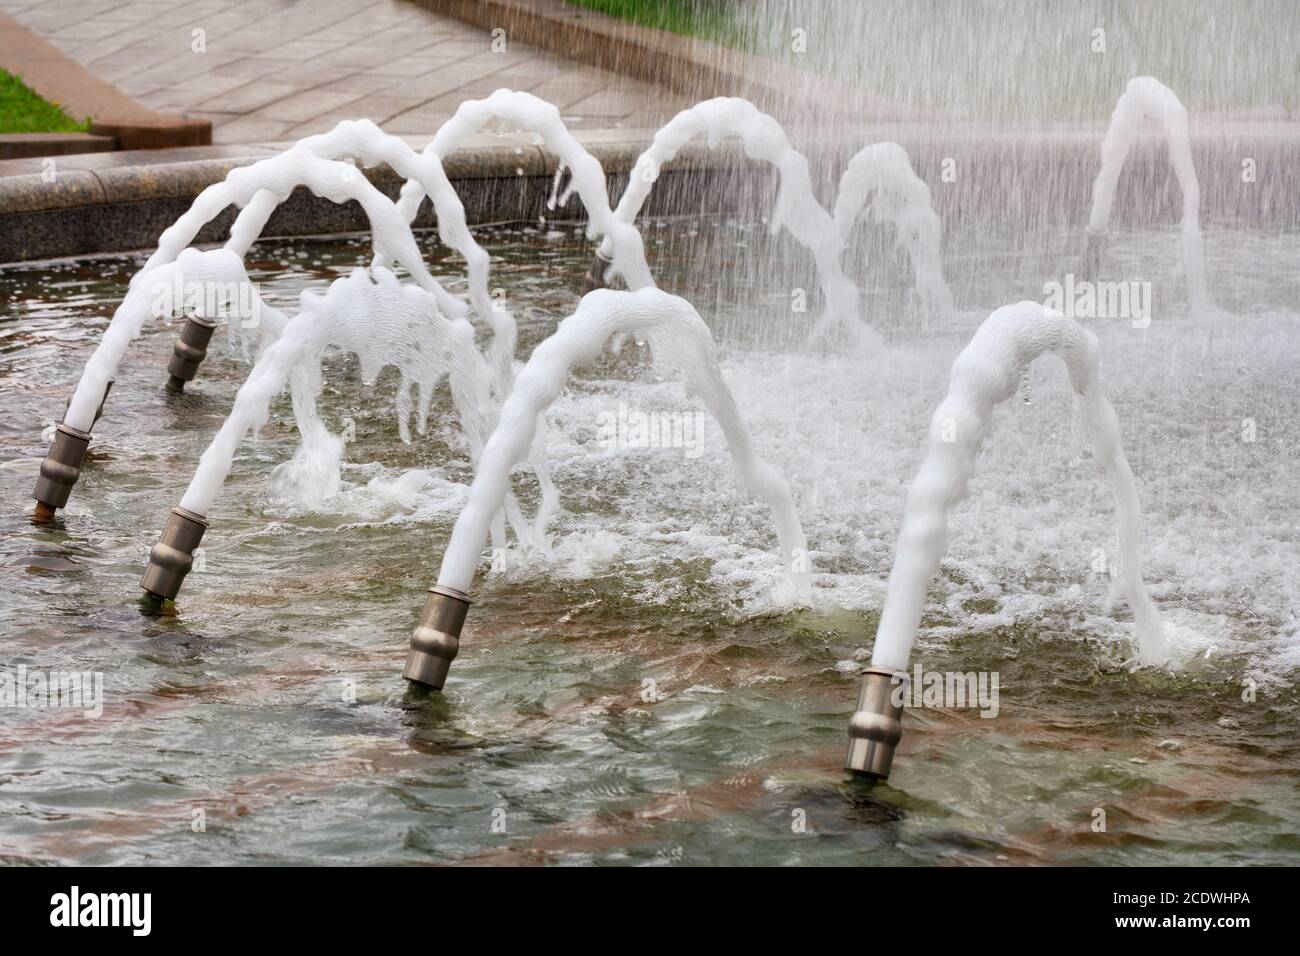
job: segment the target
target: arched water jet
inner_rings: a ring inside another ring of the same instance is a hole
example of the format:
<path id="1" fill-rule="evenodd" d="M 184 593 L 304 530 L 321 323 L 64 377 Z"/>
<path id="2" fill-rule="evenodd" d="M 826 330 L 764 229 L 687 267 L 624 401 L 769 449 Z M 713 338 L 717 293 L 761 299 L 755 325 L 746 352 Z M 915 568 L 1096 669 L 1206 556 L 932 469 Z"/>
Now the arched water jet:
<path id="1" fill-rule="evenodd" d="M 633 292 L 594 291 L 583 297 L 575 313 L 562 321 L 554 334 L 536 347 L 501 411 L 499 421 L 481 456 L 467 504 L 456 522 L 439 573 L 412 638 L 404 678 L 439 690 L 458 651 L 459 636 L 469 602 L 468 591 L 488 533 L 488 524 L 509 491 L 509 472 L 529 449 L 540 418 L 565 387 L 571 368 L 594 360 L 612 337 L 621 334 L 646 340 L 657 363 L 681 371 L 688 391 L 699 398 L 721 426 L 743 491 L 761 496 L 770 508 L 792 592 L 800 598 L 811 589 L 806 543 L 786 481 L 757 458 L 749 435 L 719 369 L 712 338 L 702 319 L 686 300 L 649 288 Z"/>
<path id="2" fill-rule="evenodd" d="M 1117 576 L 1134 615 L 1139 660 L 1154 665 L 1166 659 L 1166 646 L 1159 612 L 1146 590 L 1140 569 L 1141 513 L 1134 479 L 1123 452 L 1116 413 L 1100 391 L 1097 338 L 1074 321 L 1031 301 L 999 308 L 986 319 L 953 364 L 947 394 L 930 421 L 929 451 L 908 493 L 904 517 L 869 669 L 865 669 L 859 701 L 850 723 L 846 769 L 872 776 L 887 777 L 900 730 L 901 707 L 891 701 L 893 675 L 906 669 L 924 607 L 926 590 L 946 550 L 948 512 L 966 496 L 979 452 L 990 431 L 994 408 L 1015 394 L 1029 365 L 1044 352 L 1058 353 L 1067 367 L 1079 412 L 1115 504 L 1120 553 Z"/>
<path id="3" fill-rule="evenodd" d="M 321 158 L 306 148 L 296 147 L 276 156 L 231 171 L 223 181 L 207 187 L 177 221 L 164 232 L 157 248 L 144 267 L 132 279 L 127 293 L 85 369 L 41 469 L 41 477 L 33 494 L 38 502 L 37 517 L 51 517 L 54 510 L 65 506 L 85 456 L 96 411 L 105 399 L 107 382 L 111 381 L 130 342 L 139 335 L 146 320 L 154 313 L 150 284 L 176 277 L 154 275 L 160 267 L 175 263 L 203 226 L 230 205 L 245 206 L 256 199 L 255 215 L 227 243 L 240 259 L 254 233 L 248 226 L 256 222 L 258 232 L 275 204 L 283 201 L 300 185 L 333 202 L 359 201 L 370 222 L 378 259 L 400 261 L 417 282 L 435 297 L 442 313 L 458 318 L 466 313 L 465 305 L 442 288 L 426 269 L 409 228 L 394 204 L 348 164 Z"/>
<path id="4" fill-rule="evenodd" d="M 724 136 L 739 137 L 747 157 L 769 163 L 779 172 L 779 185 L 770 218 L 770 232 L 775 234 L 783 227 L 814 256 L 819 281 L 827 300 L 826 319 L 878 344 L 875 334 L 861 322 L 859 291 L 843 270 L 840 258 L 843 247 L 840 229 L 813 192 L 807 159 L 791 146 L 781 125 L 745 99 L 722 97 L 707 100 L 680 112 L 657 132 L 650 146 L 639 156 L 615 211 L 615 218 L 626 224 L 634 223 L 664 165 L 672 161 L 690 140 L 704 135 L 712 146 Z M 600 251 L 607 258 L 613 257 L 613 245 L 602 243 Z"/>
<path id="5" fill-rule="evenodd" d="M 271 399 L 283 389 L 296 368 L 319 369 L 321 357 L 331 347 L 359 356 L 363 381 L 373 382 L 383 367 L 396 366 L 405 380 L 430 388 L 446 374 L 453 400 L 472 449 L 481 450 L 487 438 L 491 374 L 486 360 L 473 345 L 473 327 L 465 320 L 446 321 L 427 289 L 402 285 L 393 273 L 381 267 L 356 270 L 332 283 L 324 295 L 308 290 L 300 295 L 300 311 L 287 325 L 277 340 L 265 349 L 237 395 L 233 410 L 204 454 L 190 484 L 154 551 L 140 587 L 158 599 L 174 599 L 190 566 L 191 555 L 202 536 L 213 499 L 230 470 L 236 450 L 246 434 L 266 420 Z M 296 409 L 301 421 L 317 425 L 313 390 L 305 390 L 311 407 Z M 518 533 L 526 534 L 526 524 L 520 515 L 515 522 Z M 501 528 L 493 527 L 494 536 L 500 538 Z"/>
<path id="6" fill-rule="evenodd" d="M 241 258 L 223 249 L 203 251 L 188 249 L 175 261 L 155 268 L 151 283 L 133 283 L 115 316 L 129 317 L 138 330 L 149 316 L 173 315 L 186 310 L 186 287 L 220 288 L 233 291 L 248 307 L 253 320 L 271 325 L 283 325 L 285 319 L 278 311 L 263 303 L 246 273 Z M 116 361 L 106 362 L 98 369 L 95 381 L 87 385 L 90 363 L 74 396 L 70 398 L 46 458 L 42 462 L 33 496 L 37 502 L 37 521 L 50 520 L 56 509 L 64 507 L 79 476 L 89 442 L 91 428 L 99 419 L 116 371 Z M 133 336 L 124 317 L 115 331 L 111 323 L 104 339 L 113 334 L 122 350 Z M 191 327 L 208 323 L 203 301 L 196 303 L 196 314 L 187 317 L 185 336 Z M 99 399 L 87 408 L 91 396 L 97 394 Z M 83 403 L 74 409 L 79 395 Z"/>
<path id="7" fill-rule="evenodd" d="M 340 121 L 330 132 L 304 138 L 295 145 L 325 159 L 357 161 L 362 167 L 388 166 L 431 198 L 435 211 L 439 240 L 466 259 L 470 300 L 476 313 L 490 326 L 494 336 L 489 350 L 499 398 L 508 392 L 512 373 L 517 330 L 513 315 L 491 297 L 489 286 L 490 257 L 469 232 L 464 206 L 448 180 L 438 155 L 416 152 L 404 140 L 384 132 L 370 120 Z M 242 209 L 231 230 L 229 245 L 237 245 L 243 255 L 261 233 L 276 203 L 261 200 L 260 195 Z M 377 253 L 374 264 L 389 267 L 392 261 Z"/>
<path id="8" fill-rule="evenodd" d="M 1116 104 L 1101 146 L 1102 164 L 1093 185 L 1087 242 L 1083 260 L 1085 278 L 1093 279 L 1099 274 L 1117 183 L 1141 123 L 1146 118 L 1158 119 L 1164 133 L 1170 164 L 1178 180 L 1182 195 L 1181 239 L 1183 264 L 1187 282 L 1190 311 L 1202 315 L 1213 308 L 1206 286 L 1199 216 L 1200 192 L 1190 145 L 1187 111 L 1174 93 L 1152 76 L 1132 78 Z"/>
<path id="9" fill-rule="evenodd" d="M 535 134 L 560 158 L 560 169 L 567 167 L 571 173 L 571 189 L 579 194 L 589 216 L 587 238 L 600 241 L 607 250 L 611 271 L 622 276 L 631 289 L 655 286 L 645 259 L 643 243 L 639 232 L 631 222 L 616 217 L 610 207 L 605 174 L 601 164 L 572 135 L 564 124 L 557 107 L 530 94 L 502 88 L 483 99 L 463 102 L 453 117 L 444 124 L 424 150 L 424 154 L 444 159 L 461 147 L 466 139 L 494 119 Z M 414 221 L 425 194 L 424 186 L 412 178 L 402 188 L 399 205 L 408 222 Z"/>
<path id="10" fill-rule="evenodd" d="M 865 147 L 852 157 L 840 179 L 833 216 L 842 242 L 847 244 L 858 219 L 865 210 L 874 222 L 892 224 L 896 230 L 897 244 L 907 250 L 913 269 L 915 286 L 925 313 L 932 317 L 945 319 L 951 316 L 954 308 L 953 295 L 943 275 L 941 255 L 942 225 L 932 205 L 929 187 L 915 174 L 906 151 L 894 142 L 882 142 Z"/>

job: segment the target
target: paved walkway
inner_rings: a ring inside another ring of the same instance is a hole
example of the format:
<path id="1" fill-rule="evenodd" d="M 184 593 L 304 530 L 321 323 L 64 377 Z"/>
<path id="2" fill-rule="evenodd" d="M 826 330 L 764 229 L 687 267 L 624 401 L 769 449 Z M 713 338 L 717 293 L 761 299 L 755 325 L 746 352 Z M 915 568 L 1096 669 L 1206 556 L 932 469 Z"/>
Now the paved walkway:
<path id="1" fill-rule="evenodd" d="M 150 108 L 212 121 L 214 143 L 238 144 L 285 140 L 328 130 L 340 119 L 370 118 L 394 134 L 432 134 L 463 100 L 483 97 L 499 87 L 527 90 L 560 106 L 566 123 L 576 128 L 654 128 L 690 103 L 675 93 L 507 41 L 504 51 L 495 51 L 491 34 L 400 0 L 2 0 L 0 8 L 100 77 Z"/>

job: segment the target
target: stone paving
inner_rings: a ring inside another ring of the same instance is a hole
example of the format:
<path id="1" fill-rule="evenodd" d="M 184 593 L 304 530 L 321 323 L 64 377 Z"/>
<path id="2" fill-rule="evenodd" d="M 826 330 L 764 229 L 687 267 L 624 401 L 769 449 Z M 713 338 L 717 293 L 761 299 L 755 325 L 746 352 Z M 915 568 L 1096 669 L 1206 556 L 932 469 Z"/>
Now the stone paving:
<path id="1" fill-rule="evenodd" d="M 440 16 L 403 0 L 0 0 L 0 8 L 96 74 L 151 109 L 211 120 L 214 143 L 238 144 L 281 141 L 325 131 L 342 119 L 369 118 L 395 134 L 433 134 L 463 100 L 483 97 L 499 87 L 527 90 L 560 106 L 566 124 L 576 128 L 654 128 L 690 103 L 678 94 L 503 39 L 457 20 Z"/>

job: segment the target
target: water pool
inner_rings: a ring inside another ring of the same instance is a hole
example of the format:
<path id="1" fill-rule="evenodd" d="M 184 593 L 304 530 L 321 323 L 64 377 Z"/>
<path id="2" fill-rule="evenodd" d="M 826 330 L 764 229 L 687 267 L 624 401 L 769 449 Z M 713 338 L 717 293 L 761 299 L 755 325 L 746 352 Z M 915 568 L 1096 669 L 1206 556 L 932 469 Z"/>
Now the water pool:
<path id="1" fill-rule="evenodd" d="M 1103 385 L 1117 410 L 1146 517 L 1146 573 L 1176 655 L 1170 669 L 1126 667 L 1131 619 L 1122 602 L 1112 608 L 1095 556 L 1114 547 L 1108 494 L 1073 440 L 1065 373 L 1041 361 L 1021 398 L 1002 409 L 931 595 L 915 655 L 928 669 L 999 672 L 1000 712 L 911 709 L 891 780 L 874 786 L 847 779 L 840 767 L 859 666 L 869 654 L 906 494 L 952 360 L 988 310 L 1040 291 L 1078 235 L 947 237 L 948 271 L 966 317 L 921 330 L 909 315 L 907 268 L 870 235 L 858 240 L 878 264 L 855 275 L 891 350 L 883 362 L 799 348 L 812 316 L 790 312 L 791 289 L 816 287 L 798 252 L 753 223 L 708 220 L 649 223 L 646 247 L 663 287 L 689 297 L 721 340 L 724 370 L 763 456 L 787 472 L 814 555 L 813 604 L 788 608 L 768 597 L 781 572 L 765 508 L 738 498 L 721 435 L 707 422 L 702 450 L 603 447 L 598 424 L 621 405 L 675 413 L 694 407 L 632 347 L 581 372 L 548 416 L 551 458 L 562 497 L 549 559 L 510 551 L 499 573 L 480 575 L 461 650 L 444 694 L 412 690 L 399 677 L 408 638 L 472 475 L 446 394 L 439 395 L 429 434 L 402 445 L 392 413 L 391 379 L 363 389 L 348 357 L 332 359 L 320 408 L 332 430 L 353 426 L 339 496 L 309 507 L 278 494 L 270 474 L 297 446 L 285 396 L 257 442 L 246 442 L 210 516 L 203 570 L 190 575 L 176 608 L 155 614 L 135 602 L 146 555 L 249 368 L 237 351 L 216 347 L 186 395 L 161 390 L 176 327 L 149 327 L 124 363 L 70 505 L 52 528 L 27 522 L 44 429 L 58 414 L 141 257 L 7 268 L 0 278 L 2 667 L 104 674 L 103 715 L 0 708 L 0 853 L 11 863 L 503 863 L 694 864 L 1296 863 L 1300 856 L 1298 712 L 1300 549 L 1295 463 L 1300 457 L 1296 235 L 1207 227 L 1206 264 L 1220 316 L 1193 320 L 1179 312 L 1175 229 L 1116 234 L 1111 259 L 1116 274 L 1162 277 L 1151 328 L 1099 321 Z M 523 356 L 576 304 L 590 253 L 571 227 L 485 230 L 498 286 L 520 318 Z M 335 239 L 254 246 L 249 270 L 272 302 L 289 305 L 300 289 L 366 261 L 368 242 Z M 421 237 L 440 280 L 463 292 L 460 265 Z"/>

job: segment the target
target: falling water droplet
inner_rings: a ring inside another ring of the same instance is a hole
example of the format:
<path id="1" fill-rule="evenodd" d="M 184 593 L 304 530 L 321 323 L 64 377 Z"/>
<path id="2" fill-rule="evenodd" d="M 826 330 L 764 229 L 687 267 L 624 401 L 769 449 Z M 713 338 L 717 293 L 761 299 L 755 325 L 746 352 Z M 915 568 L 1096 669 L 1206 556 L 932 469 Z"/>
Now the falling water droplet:
<path id="1" fill-rule="evenodd" d="M 1031 367 L 1027 365 L 1021 369 L 1018 390 L 1018 395 L 1022 403 L 1026 405 L 1032 405 L 1031 387 L 1032 383 L 1032 376 Z"/>

